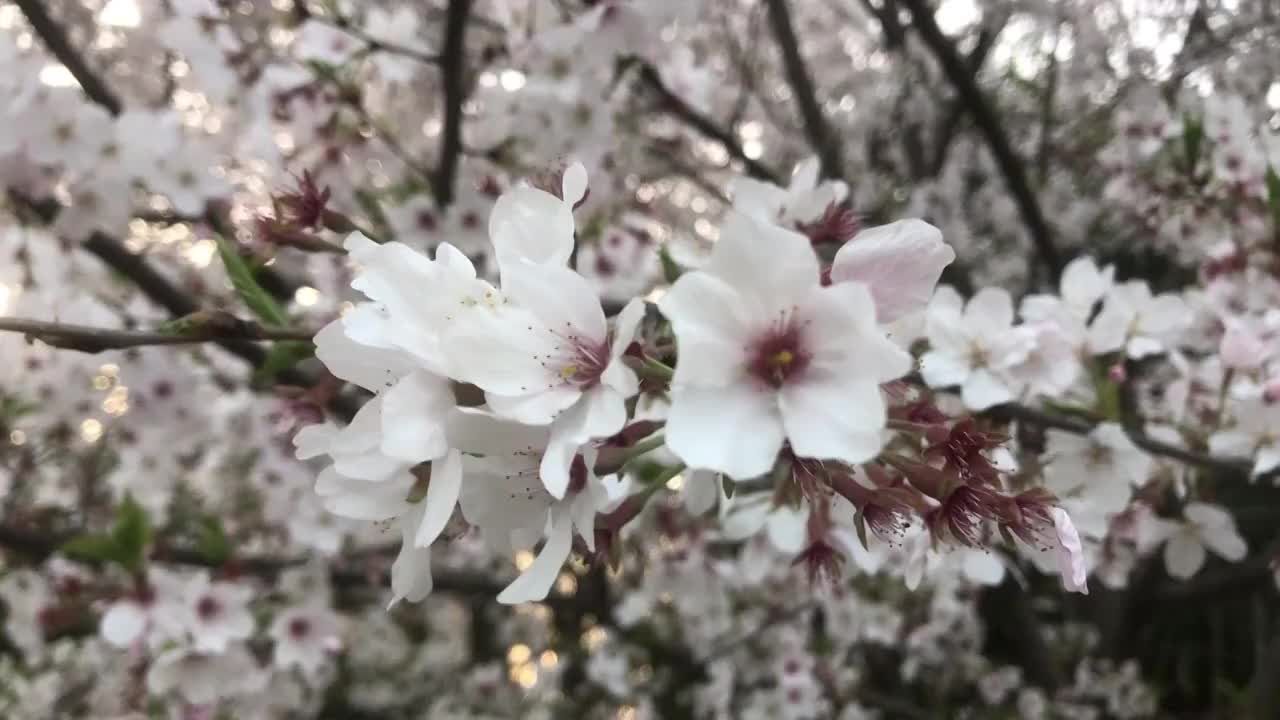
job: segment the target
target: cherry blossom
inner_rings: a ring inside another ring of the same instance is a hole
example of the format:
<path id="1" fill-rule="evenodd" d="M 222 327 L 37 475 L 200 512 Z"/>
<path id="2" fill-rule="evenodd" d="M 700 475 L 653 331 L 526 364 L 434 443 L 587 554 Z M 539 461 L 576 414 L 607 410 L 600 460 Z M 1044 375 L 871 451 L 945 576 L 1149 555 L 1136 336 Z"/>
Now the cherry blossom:
<path id="1" fill-rule="evenodd" d="M 720 471 L 737 478 L 747 478 L 767 472 L 786 438 L 800 455 L 863 462 L 879 451 L 886 411 L 878 386 L 908 371 L 910 358 L 886 339 L 876 322 L 874 301 L 867 287 L 854 281 L 823 287 L 818 283 L 818 262 L 804 237 L 742 214 L 730 214 L 707 266 L 682 276 L 658 304 L 672 324 L 684 360 L 675 367 L 667 445 L 691 467 Z M 723 424 L 724 412 L 716 408 L 729 408 L 734 424 Z M 856 356 L 848 354 L 851 346 L 860 348 Z"/>
<path id="2" fill-rule="evenodd" d="M 1188 504 L 1183 510 L 1184 520 L 1166 525 L 1167 539 L 1164 546 L 1163 555 L 1165 567 L 1171 576 L 1181 579 L 1190 578 L 1198 572 L 1205 562 L 1206 549 L 1229 561 L 1239 561 L 1247 554 L 1247 545 L 1236 530 L 1235 523 L 1231 516 L 1219 506 L 1198 502 Z"/>

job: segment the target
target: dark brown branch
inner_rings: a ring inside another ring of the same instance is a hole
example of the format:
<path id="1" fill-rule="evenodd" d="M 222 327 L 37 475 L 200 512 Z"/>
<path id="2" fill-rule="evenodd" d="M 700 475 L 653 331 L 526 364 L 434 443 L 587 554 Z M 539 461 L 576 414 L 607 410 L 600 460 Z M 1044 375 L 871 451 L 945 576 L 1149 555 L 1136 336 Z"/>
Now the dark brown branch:
<path id="1" fill-rule="evenodd" d="M 640 64 L 639 69 L 640 80 L 646 85 L 660 98 L 661 109 L 679 119 L 706 138 L 719 142 L 732 157 L 742 162 L 747 174 L 754 178 L 777 184 L 784 182 L 777 173 L 762 163 L 748 156 L 731 131 L 722 127 L 712 119 L 691 106 L 667 87 L 663 82 L 657 70 L 649 64 Z"/>
<path id="2" fill-rule="evenodd" d="M 1055 286 L 1062 267 L 1062 259 L 1053 240 L 1051 231 L 1027 176 L 1024 164 L 1012 147 L 999 117 L 978 86 L 967 65 L 951 41 L 940 29 L 926 0 L 901 0 L 910 9 L 914 26 L 939 63 L 944 73 L 955 88 L 985 140 L 1013 198 L 1034 245 L 1039 261 L 1047 269 L 1050 280 Z"/>
<path id="3" fill-rule="evenodd" d="M 454 198 L 454 187 L 462 144 L 462 107 L 466 94 L 466 51 L 465 38 L 472 0 L 449 0 L 445 22 L 443 48 L 441 61 L 444 113 L 444 119 L 440 142 L 440 152 L 434 176 L 433 185 L 438 206 L 444 208 L 451 204 Z"/>
<path id="4" fill-rule="evenodd" d="M 144 257 L 134 254 L 112 237 L 96 232 L 82 246 L 116 271 L 129 278 L 149 299 L 167 310 L 174 319 L 188 316 L 201 309 L 194 300 L 149 264 Z M 239 357 L 255 368 L 260 367 L 266 358 L 266 352 L 255 343 L 242 340 L 223 339 L 214 341 L 220 346 Z M 292 367 L 277 373 L 276 378 L 281 384 L 306 387 L 313 385 L 313 379 Z M 350 419 L 360 405 L 347 395 L 338 395 L 328 406 L 339 417 Z"/>
<path id="5" fill-rule="evenodd" d="M 106 109 L 113 115 L 119 115 L 122 110 L 122 104 L 118 97 L 89 66 L 85 59 L 71 44 L 64 29 L 51 17 L 45 4 L 39 0 L 16 0 L 16 3 L 46 47 L 68 70 L 77 81 L 84 92 L 91 100 Z"/>
<path id="6" fill-rule="evenodd" d="M 212 312 L 188 317 L 190 329 L 182 333 L 104 328 L 17 318 L 0 317 L 0 331 L 24 333 L 29 340 L 36 340 L 55 348 L 73 350 L 90 354 L 109 350 L 149 346 L 195 344 L 220 340 L 273 341 L 310 341 L 315 331 L 284 328 L 269 328 L 252 321 L 243 320 L 224 313 Z"/>
<path id="7" fill-rule="evenodd" d="M 934 151 L 930 171 L 930 176 L 937 176 L 943 169 L 960 121 L 965 114 L 966 104 L 958 98 L 950 102 L 938 123 L 935 133 Z M 976 44 L 967 57 L 967 65 L 970 73 L 975 79 L 978 75 L 997 39 L 1007 22 L 1006 17 L 992 27 L 980 30 Z"/>
<path id="8" fill-rule="evenodd" d="M 829 123 L 819 104 L 814 83 L 802 57 L 786 0 L 765 0 L 771 28 L 776 42 L 781 52 L 786 76 L 802 118 L 804 131 L 810 145 L 819 158 L 823 175 L 829 178 L 842 179 L 844 170 L 843 148 L 839 137 Z"/>
<path id="9" fill-rule="evenodd" d="M 216 561 L 206 554 L 190 548 L 158 544 L 149 554 L 150 561 L 166 564 L 229 570 L 262 578 L 273 578 L 283 571 L 304 565 L 311 561 L 311 556 L 282 557 L 263 555 L 232 556 L 228 561 Z M 330 566 L 330 578 L 334 586 L 342 588 L 381 587 L 389 583 L 389 566 L 399 549 L 398 544 L 361 550 L 335 559 Z M 0 549 L 8 550 L 33 562 L 40 562 L 56 553 L 66 542 L 82 533 L 78 531 L 47 532 L 9 525 L 0 525 Z M 495 597 L 504 587 L 483 574 L 438 569 L 432 571 L 433 585 L 436 590 Z M 558 602 L 554 595 L 547 602 Z"/>

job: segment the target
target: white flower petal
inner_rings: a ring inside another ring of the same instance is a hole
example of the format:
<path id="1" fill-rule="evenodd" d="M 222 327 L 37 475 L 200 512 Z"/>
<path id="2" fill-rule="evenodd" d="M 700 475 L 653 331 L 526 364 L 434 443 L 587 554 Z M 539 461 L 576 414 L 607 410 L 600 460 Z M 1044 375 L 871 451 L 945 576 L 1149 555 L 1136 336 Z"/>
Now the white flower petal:
<path id="1" fill-rule="evenodd" d="M 918 219 L 908 219 L 864 230 L 842 246 L 836 254 L 831 270 L 831 277 L 834 282 L 858 281 L 866 284 L 873 294 L 879 322 L 886 323 L 926 307 L 944 268 L 955 259 L 954 250 L 942 240 L 942 233 L 935 227 Z"/>
<path id="2" fill-rule="evenodd" d="M 1056 507 L 1051 510 L 1058 544 L 1057 555 L 1059 572 L 1064 588 L 1071 592 L 1088 594 L 1087 579 L 1088 573 L 1083 554 L 1083 547 L 1078 533 L 1069 515 L 1062 508 Z"/>
<path id="3" fill-rule="evenodd" d="M 824 459 L 838 459 L 853 464 L 865 462 L 875 457 L 883 446 L 881 434 L 886 422 L 885 404 L 877 384 L 852 376 L 836 376 L 821 382 L 789 382 L 783 386 L 779 398 L 783 424 L 794 451 L 801 457 Z"/>
<path id="4" fill-rule="evenodd" d="M 720 238 L 713 247 L 710 259 L 702 270 L 727 282 L 748 304 L 748 318 L 770 317 L 804 299 L 819 279 L 818 260 L 807 237 L 753 217 L 731 210 L 721 227 Z"/>
<path id="5" fill-rule="evenodd" d="M 598 295 L 585 278 L 563 265 L 539 264 L 526 260 L 507 264 L 505 269 L 502 288 L 508 297 L 530 312 L 561 343 L 603 344 L 607 338 L 607 325 Z"/>
<path id="6" fill-rule="evenodd" d="M 514 604 L 542 600 L 547 596 L 565 562 L 568 558 L 571 549 L 573 524 L 571 515 L 567 512 L 560 512 L 553 517 L 551 528 L 544 545 L 530 566 L 498 595 L 498 602 L 505 604 Z"/>
<path id="7" fill-rule="evenodd" d="M 127 601 L 121 601 L 113 604 L 103 616 L 101 621 L 100 632 L 104 640 L 113 645 L 120 648 L 127 648 L 133 645 L 143 634 L 147 626 L 147 616 L 140 606 L 133 602 Z"/>
<path id="8" fill-rule="evenodd" d="M 588 174 L 582 162 L 574 162 L 564 169 L 561 188 L 563 202 L 572 207 L 582 200 L 588 188 Z"/>
<path id="9" fill-rule="evenodd" d="M 565 265 L 573 251 L 575 226 L 570 206 L 545 191 L 522 185 L 511 189 L 498 198 L 490 215 L 489 229 L 504 286 L 506 282 L 507 266 L 525 259 L 538 263 Z"/>
<path id="10" fill-rule="evenodd" d="M 691 387 L 673 389 L 671 406 L 666 427 L 668 448 L 691 468 L 716 470 L 736 479 L 746 479 L 762 475 L 771 469 L 784 440 L 783 427 L 776 403 L 771 393 L 762 392 L 751 384 L 744 382 L 711 389 Z"/>
<path id="11" fill-rule="evenodd" d="M 675 333 L 679 352 L 674 378 L 676 384 L 695 383 L 706 385 L 722 385 L 733 381 L 733 371 L 744 363 L 744 346 L 748 339 L 750 325 L 744 304 L 733 287 L 718 277 L 702 272 L 690 272 L 680 277 L 659 302 L 659 309 L 670 322 Z"/>
<path id="12" fill-rule="evenodd" d="M 410 463 L 417 463 L 440 457 L 448 450 L 446 427 L 449 412 L 455 405 L 453 392 L 448 379 L 419 370 L 407 376 L 383 395 L 381 424 L 382 430 L 381 450 L 389 456 Z"/>
<path id="13" fill-rule="evenodd" d="M 443 532 L 449 521 L 458 502 L 463 474 L 460 452 L 452 449 L 448 454 L 432 463 L 431 474 L 425 498 L 421 501 L 423 505 L 421 522 L 414 536 L 414 545 L 421 548 L 427 547 Z"/>

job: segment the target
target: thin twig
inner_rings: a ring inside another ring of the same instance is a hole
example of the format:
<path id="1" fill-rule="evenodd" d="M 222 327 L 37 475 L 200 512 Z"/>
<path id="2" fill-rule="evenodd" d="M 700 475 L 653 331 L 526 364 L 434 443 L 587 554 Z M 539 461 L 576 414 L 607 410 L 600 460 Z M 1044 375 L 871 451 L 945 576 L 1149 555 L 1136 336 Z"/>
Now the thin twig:
<path id="1" fill-rule="evenodd" d="M 437 204 L 441 209 L 453 203 L 454 187 L 462 144 L 462 107 L 466 94 L 465 76 L 466 64 L 466 33 L 472 0 L 449 0 L 445 23 L 443 49 L 441 59 L 444 117 L 440 141 L 440 150 L 433 181 Z"/>
<path id="2" fill-rule="evenodd" d="M 935 133 L 934 151 L 929 175 L 935 177 L 940 174 L 945 164 L 960 121 L 965 114 L 966 106 L 964 102 L 957 98 L 950 102 L 939 120 Z M 971 75 L 976 78 L 995 44 L 996 40 L 1008 22 L 1007 14 L 990 26 L 979 31 L 977 42 L 967 57 L 966 63 Z"/>
<path id="3" fill-rule="evenodd" d="M 771 27 L 775 40 L 781 51 L 785 72 L 803 122 L 803 128 L 810 145 L 819 158 L 823 175 L 829 178 L 843 178 L 844 166 L 842 143 L 825 116 L 818 101 L 815 86 L 801 54 L 786 0 L 765 0 Z"/>
<path id="4" fill-rule="evenodd" d="M 1222 458 L 1209 456 L 1175 445 L 1158 440 L 1133 429 L 1125 429 L 1130 438 L 1136 446 L 1154 455 L 1171 458 L 1193 466 L 1228 473 L 1249 475 L 1253 464 L 1245 458 Z M 1046 412 L 1020 404 L 1011 403 L 994 407 L 983 414 L 997 419 L 1014 420 L 1041 427 L 1059 430 L 1078 435 L 1086 435 L 1092 432 L 1095 426 L 1086 420 Z"/>
<path id="5" fill-rule="evenodd" d="M 107 110 L 113 115 L 119 115 L 122 110 L 122 104 L 118 97 L 90 67 L 84 57 L 71 44 L 64 28 L 51 17 L 45 4 L 39 0 L 15 0 L 18 6 L 46 47 L 67 69 L 90 99 Z"/>
<path id="6" fill-rule="evenodd" d="M 717 122 L 690 105 L 667 87 L 656 68 L 646 63 L 639 66 L 639 79 L 659 97 L 661 110 L 679 119 L 705 137 L 720 143 L 732 157 L 742 162 L 746 171 L 751 177 L 777 184 L 784 182 L 776 172 L 757 160 L 748 156 L 730 131 L 720 126 Z"/>
<path id="7" fill-rule="evenodd" d="M 310 341 L 315 331 L 289 328 L 271 328 L 220 313 L 207 313 L 199 319 L 193 319 L 190 329 L 182 333 L 167 332 L 156 330 L 130 330 L 87 326 L 18 318 L 0 317 L 0 331 L 23 333 L 29 340 L 37 340 L 52 347 L 93 354 L 108 350 L 150 346 L 196 344 L 221 340 L 270 341 Z"/>
<path id="8" fill-rule="evenodd" d="M 150 561 L 173 565 L 218 569 L 225 568 L 256 577 L 271 578 L 288 569 L 304 566 L 313 560 L 310 555 L 291 556 L 247 555 L 220 560 L 191 548 L 171 545 L 160 542 L 149 553 Z M 399 550 L 398 544 L 364 549 L 335 559 L 328 570 L 334 587 L 378 587 L 386 584 L 390 562 Z M 8 525 L 0 525 L 0 547 L 38 562 L 56 553 L 69 540 L 80 535 L 82 531 L 47 532 Z M 485 574 L 432 568 L 433 590 L 468 594 L 497 596 L 503 587 Z M 558 598 L 551 596 L 547 602 L 557 602 Z"/>
<path id="9" fill-rule="evenodd" d="M 901 0 L 911 11 L 913 24 L 965 104 L 987 144 L 1013 198 L 1034 245 L 1040 262 L 1046 268 L 1051 283 L 1056 286 L 1062 267 L 1062 260 L 1053 240 L 1051 230 L 1028 179 L 1024 164 L 1012 147 L 999 117 L 978 86 L 967 65 L 952 42 L 943 33 L 936 22 L 931 9 L 925 0 Z"/>
<path id="10" fill-rule="evenodd" d="M 362 28 L 355 25 L 350 18 L 342 15 L 333 16 L 313 13 L 306 7 L 306 3 L 301 0 L 295 0 L 293 6 L 294 14 L 300 21 L 310 19 L 338 29 L 365 43 L 369 51 L 399 55 L 429 65 L 437 65 L 440 61 L 440 57 L 421 50 L 381 39 L 368 33 Z"/>

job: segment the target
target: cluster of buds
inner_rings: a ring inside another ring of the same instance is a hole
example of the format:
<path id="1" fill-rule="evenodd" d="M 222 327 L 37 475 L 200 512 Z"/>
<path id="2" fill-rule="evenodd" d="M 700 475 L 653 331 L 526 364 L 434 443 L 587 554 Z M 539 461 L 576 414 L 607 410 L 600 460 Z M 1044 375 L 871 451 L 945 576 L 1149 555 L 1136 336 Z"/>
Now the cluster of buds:
<path id="1" fill-rule="evenodd" d="M 810 511 L 806 526 L 806 546 L 794 562 L 805 565 L 812 580 L 838 578 L 844 560 L 832 538 L 834 528 L 851 524 L 863 546 L 868 548 L 868 532 L 886 545 L 899 546 L 916 523 L 930 534 L 930 545 L 990 549 L 1002 538 L 1012 546 L 1017 541 L 1041 551 L 1053 551 L 1059 555 L 1064 586 L 1073 591 L 1087 592 L 1079 537 L 1055 495 L 1040 486 L 1015 492 L 996 457 L 1009 437 L 986 428 L 972 416 L 951 420 L 928 401 L 915 401 L 894 409 L 897 419 L 892 427 L 899 432 L 902 441 L 891 444 L 875 461 L 856 468 L 842 463 L 799 458 L 787 453 L 773 474 L 776 504 L 807 502 Z M 834 517 L 830 499 L 834 493 L 852 505 L 853 517 Z"/>

